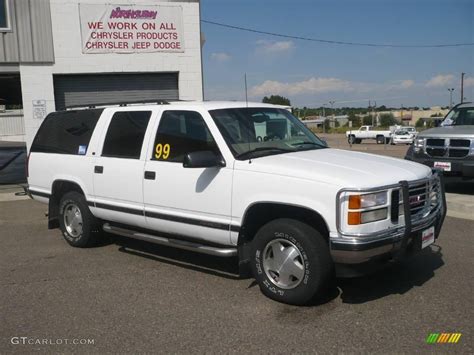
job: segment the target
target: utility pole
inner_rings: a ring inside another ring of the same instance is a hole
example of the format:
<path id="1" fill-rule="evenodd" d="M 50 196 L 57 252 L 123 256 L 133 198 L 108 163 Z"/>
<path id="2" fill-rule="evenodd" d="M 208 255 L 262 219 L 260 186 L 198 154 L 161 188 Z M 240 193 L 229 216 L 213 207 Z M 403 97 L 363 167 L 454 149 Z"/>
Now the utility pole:
<path id="1" fill-rule="evenodd" d="M 451 110 L 452 106 L 452 102 L 453 103 L 452 99 L 453 95 L 453 91 L 456 89 L 452 88 L 448 88 L 448 90 L 450 93 L 450 103 L 449 107 Z"/>
<path id="2" fill-rule="evenodd" d="M 325 133 L 325 124 L 326 120 L 325 109 L 325 105 L 327 104 L 323 104 L 323 133 Z"/>
<path id="3" fill-rule="evenodd" d="M 329 102 L 331 106 L 333 121 L 335 120 L 335 114 L 333 106 L 335 102 L 336 101 L 329 101 Z M 334 124 L 335 126 L 335 121 Z"/>
<path id="4" fill-rule="evenodd" d="M 461 75 L 461 98 L 460 103 L 463 103 L 464 97 L 464 77 L 465 73 L 463 72 Z"/>

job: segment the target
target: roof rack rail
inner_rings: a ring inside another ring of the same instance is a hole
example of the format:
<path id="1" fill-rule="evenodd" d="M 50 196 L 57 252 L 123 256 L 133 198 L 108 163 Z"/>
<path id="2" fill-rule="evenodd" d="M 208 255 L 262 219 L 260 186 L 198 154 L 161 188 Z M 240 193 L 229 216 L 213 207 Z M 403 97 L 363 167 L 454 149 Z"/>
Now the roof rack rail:
<path id="1" fill-rule="evenodd" d="M 166 105 L 173 101 L 181 101 L 179 100 L 172 100 L 156 99 L 154 100 L 148 100 L 126 101 L 111 102 L 99 103 L 83 104 L 73 105 L 69 105 L 65 107 L 66 110 L 71 109 L 83 108 L 86 109 L 91 109 L 102 106 L 116 106 L 125 107 L 129 105 L 138 104 L 151 104 Z"/>

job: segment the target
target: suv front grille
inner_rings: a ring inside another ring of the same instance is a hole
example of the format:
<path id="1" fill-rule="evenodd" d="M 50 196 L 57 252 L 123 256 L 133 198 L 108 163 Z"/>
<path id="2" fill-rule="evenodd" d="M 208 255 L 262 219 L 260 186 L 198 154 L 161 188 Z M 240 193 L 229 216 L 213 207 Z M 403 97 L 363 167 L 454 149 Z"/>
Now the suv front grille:
<path id="1" fill-rule="evenodd" d="M 469 153 L 471 145 L 471 140 L 467 139 L 432 138 L 428 138 L 426 141 L 426 146 L 425 148 L 426 154 L 432 157 L 457 158 L 461 158 L 466 157 Z"/>
<path id="2" fill-rule="evenodd" d="M 427 139 L 427 146 L 440 147 L 444 147 L 445 145 L 445 139 Z"/>
<path id="3" fill-rule="evenodd" d="M 430 179 L 430 180 L 419 183 L 414 184 L 409 186 L 409 201 L 412 223 L 425 217 L 437 208 L 440 202 L 440 188 L 438 179 Z"/>

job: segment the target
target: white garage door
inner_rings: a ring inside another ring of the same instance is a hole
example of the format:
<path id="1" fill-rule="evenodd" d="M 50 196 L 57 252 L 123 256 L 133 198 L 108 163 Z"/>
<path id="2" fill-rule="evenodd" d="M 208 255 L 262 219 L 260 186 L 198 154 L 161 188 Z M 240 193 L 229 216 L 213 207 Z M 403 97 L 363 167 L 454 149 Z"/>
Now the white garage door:
<path id="1" fill-rule="evenodd" d="M 119 103 L 151 101 L 156 100 L 175 100 L 179 99 L 178 83 L 178 73 L 135 73 L 131 74 L 108 74 L 54 75 L 54 85 L 56 108 L 58 110 L 74 107 L 85 106 L 90 106 L 102 104 L 117 104 Z"/>

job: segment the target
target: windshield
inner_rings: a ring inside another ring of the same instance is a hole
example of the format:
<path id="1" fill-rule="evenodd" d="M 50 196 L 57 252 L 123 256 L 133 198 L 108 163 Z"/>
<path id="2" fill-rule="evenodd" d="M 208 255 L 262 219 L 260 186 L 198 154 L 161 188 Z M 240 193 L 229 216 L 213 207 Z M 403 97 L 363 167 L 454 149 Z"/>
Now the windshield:
<path id="1" fill-rule="evenodd" d="M 274 108 L 233 108 L 231 109 L 222 109 L 209 111 L 229 147 L 234 155 L 238 159 L 245 159 L 297 151 L 326 148 L 326 144 L 312 133 L 308 128 L 295 117 L 286 110 Z"/>
<path id="2" fill-rule="evenodd" d="M 441 125 L 444 126 L 449 126 L 454 125 L 452 126 L 469 125 L 474 125 L 474 107 L 464 108 L 454 109 L 449 112 L 443 121 Z"/>
<path id="3" fill-rule="evenodd" d="M 409 132 L 405 130 L 398 130 L 400 131 L 396 131 L 395 134 L 396 135 L 409 135 Z"/>

